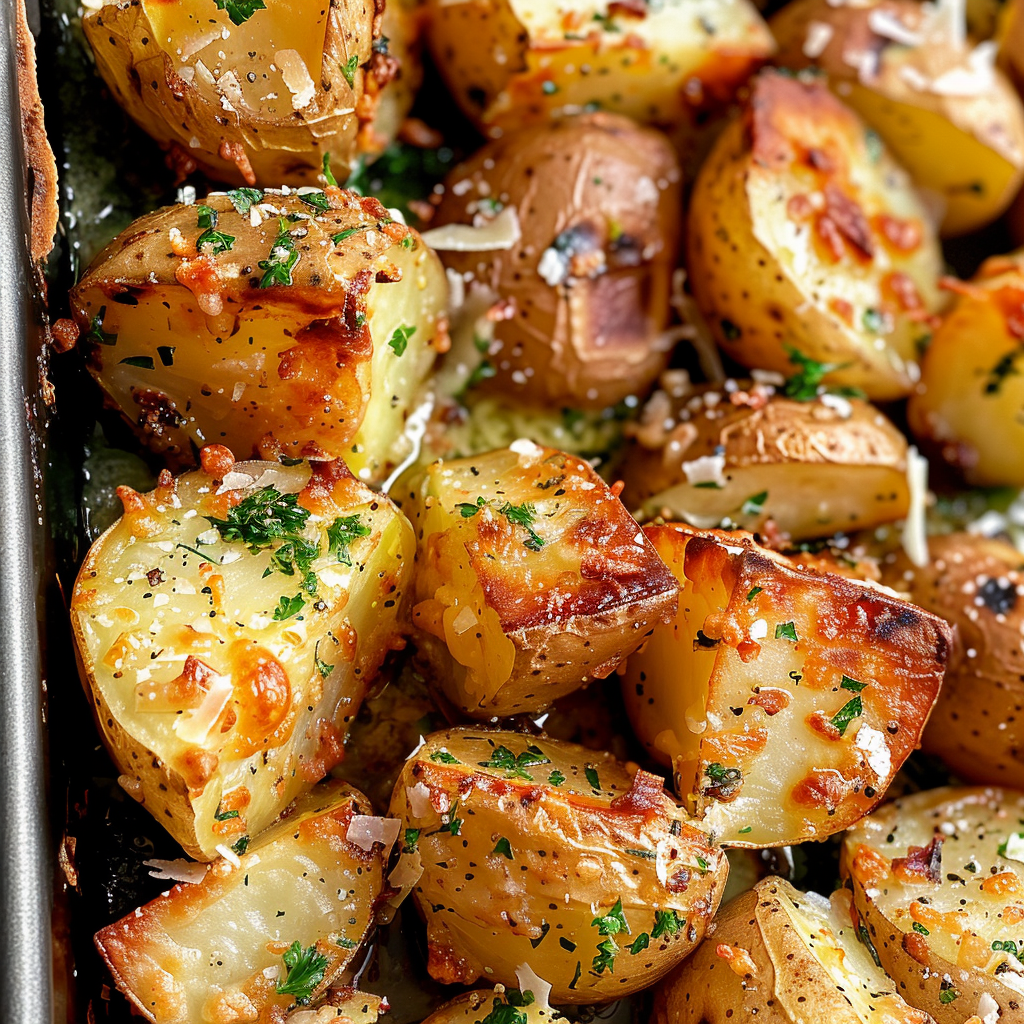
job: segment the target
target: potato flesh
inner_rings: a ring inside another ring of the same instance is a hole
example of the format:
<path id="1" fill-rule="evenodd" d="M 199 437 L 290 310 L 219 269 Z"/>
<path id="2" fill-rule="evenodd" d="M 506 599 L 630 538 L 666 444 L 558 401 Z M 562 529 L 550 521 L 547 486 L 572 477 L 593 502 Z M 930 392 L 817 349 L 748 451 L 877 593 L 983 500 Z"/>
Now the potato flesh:
<path id="1" fill-rule="evenodd" d="M 843 866 L 890 926 L 915 937 L 911 941 L 947 963 L 956 983 L 967 982 L 966 970 L 1024 994 L 1024 983 L 1016 957 L 992 943 L 1012 942 L 1020 949 L 1020 922 L 1024 913 L 1024 864 L 1011 854 L 1024 854 L 1014 843 L 1024 817 L 1024 795 L 1010 790 L 940 788 L 897 799 L 861 821 L 844 839 Z M 903 869 L 901 878 L 894 860 L 907 857 L 911 846 L 927 852 L 934 839 L 939 847 L 936 869 L 931 879 L 925 872 Z M 1009 840 L 1011 844 L 1004 855 L 998 849 Z M 972 1009 L 964 1006 L 961 1016 Z"/>
<path id="2" fill-rule="evenodd" d="M 681 583 L 679 613 L 673 626 L 658 628 L 646 648 L 630 658 L 623 678 L 623 694 L 635 731 L 655 758 L 672 765 L 677 789 L 692 812 L 732 845 L 771 846 L 829 835 L 856 820 L 879 798 L 906 757 L 916 746 L 940 684 L 949 646 L 949 630 L 941 621 L 905 603 L 840 578 L 795 570 L 731 535 L 701 534 L 686 527 L 656 526 L 644 530 Z"/>
<path id="3" fill-rule="evenodd" d="M 374 671 L 395 639 L 401 585 L 413 553 L 410 527 L 392 505 L 349 478 L 340 482 L 309 523 L 303 537 L 322 548 L 311 564 L 318 578 L 316 598 L 301 588 L 302 574 L 286 575 L 271 568 L 271 547 L 252 555 L 243 543 L 224 539 L 202 516 L 224 517 L 230 507 L 209 475 L 199 472 L 180 477 L 173 489 L 145 498 L 93 546 L 77 581 L 71 606 L 75 633 L 105 739 L 122 771 L 140 787 L 143 801 L 191 855 L 205 859 L 266 827 L 291 800 L 318 780 L 340 756 L 343 737 Z M 246 492 L 273 485 L 281 494 L 302 491 L 310 504 L 308 465 L 289 467 L 266 463 L 240 463 L 233 481 L 252 480 Z M 347 567 L 329 552 L 326 528 L 338 518 L 351 516 L 369 533 L 352 541 Z M 303 600 L 297 613 L 275 621 L 282 601 Z M 217 715 L 203 732 L 200 710 Z M 222 804 L 240 814 L 217 821 Z"/>
<path id="4" fill-rule="evenodd" d="M 447 697 L 468 714 L 486 716 L 538 710 L 591 679 L 606 676 L 674 606 L 675 585 L 620 502 L 586 463 L 564 453 L 521 442 L 518 450 L 506 449 L 473 458 L 433 464 L 406 506 L 420 533 L 414 623 L 421 632 L 421 647 Z"/>
<path id="5" fill-rule="evenodd" d="M 274 991 L 288 976 L 280 952 L 298 940 L 304 950 L 313 945 L 326 960 L 324 981 L 314 989 L 318 997 L 350 961 L 371 925 L 374 902 L 382 890 L 384 858 L 380 846 L 366 852 L 345 838 L 354 814 L 370 814 L 366 798 L 341 783 L 328 783 L 300 800 L 293 815 L 252 845 L 237 868 L 224 860 L 214 863 L 198 884 L 182 883 L 96 935 L 97 946 L 119 986 L 145 1016 L 158 1024 L 224 1024 L 228 1021 L 263 1021 L 271 1006 L 287 1008 L 296 997 Z"/>
<path id="6" fill-rule="evenodd" d="M 516 986 L 515 969 L 524 962 L 553 987 L 549 998 L 556 1003 L 604 1002 L 643 988 L 670 969 L 698 942 L 720 901 L 728 869 L 725 857 L 667 796 L 661 795 L 660 780 L 644 790 L 646 810 L 629 811 L 631 774 L 609 755 L 542 737 L 484 730 L 461 729 L 433 735 L 408 763 L 395 788 L 390 813 L 403 819 L 405 828 L 419 829 L 415 854 L 424 868 L 413 895 L 427 920 L 430 972 L 439 980 L 469 983 L 486 972 L 487 979 Z M 596 922 L 619 903 L 629 931 L 603 932 Z M 594 964 L 607 938 L 614 938 L 611 966 L 597 971 Z M 502 747 L 517 763 L 513 770 L 492 768 Z M 655 938 L 659 913 L 672 919 Z M 474 885 L 466 885 L 465 871 L 474 875 Z M 506 840 L 513 858 L 501 852 Z"/>

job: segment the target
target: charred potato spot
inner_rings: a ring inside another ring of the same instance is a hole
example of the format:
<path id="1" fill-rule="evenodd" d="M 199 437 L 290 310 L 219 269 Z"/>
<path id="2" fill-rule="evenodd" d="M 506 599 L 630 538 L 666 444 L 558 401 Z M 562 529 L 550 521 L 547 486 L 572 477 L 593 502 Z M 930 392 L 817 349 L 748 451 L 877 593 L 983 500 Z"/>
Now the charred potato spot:
<path id="1" fill-rule="evenodd" d="M 84 682 L 93 700 L 100 731 L 118 768 L 138 785 L 139 798 L 191 855 L 208 861 L 229 847 L 238 850 L 341 759 L 344 735 L 368 684 L 387 652 L 399 642 L 397 620 L 415 543 L 409 525 L 389 501 L 356 481 L 340 463 L 286 465 L 220 462 L 217 477 L 201 470 L 175 479 L 165 472 L 155 491 L 144 495 L 122 487 L 125 515 L 92 546 L 76 582 L 71 603 L 73 629 Z"/>
<path id="2" fill-rule="evenodd" d="M 1020 973 L 1020 926 L 1024 919 L 1024 870 L 1018 857 L 1024 855 L 1020 820 L 1024 818 L 1024 796 L 1018 792 L 998 789 L 941 788 L 893 800 L 848 831 L 843 844 L 843 870 L 853 891 L 854 903 L 887 973 L 901 982 L 901 990 L 909 1003 L 932 1014 L 940 1022 L 960 1021 L 970 1014 L 1017 1019 L 1024 987 Z"/>
<path id="3" fill-rule="evenodd" d="M 681 583 L 678 618 L 671 626 L 658 627 L 643 650 L 630 658 L 622 679 L 624 697 L 635 731 L 654 758 L 673 767 L 676 787 L 689 809 L 732 845 L 771 846 L 825 836 L 849 826 L 875 804 L 918 741 L 942 679 L 951 640 L 950 628 L 936 617 L 867 584 L 803 569 L 757 545 L 749 535 L 698 531 L 686 526 L 647 526 L 644 531 Z"/>
<path id="4" fill-rule="evenodd" d="M 655 392 L 630 431 L 634 440 L 623 463 L 624 502 L 645 516 L 684 521 L 708 527 L 736 525 L 753 531 L 770 527 L 779 535 L 799 541 L 869 527 L 905 517 L 909 506 L 905 438 L 878 410 L 860 399 L 824 394 L 811 401 L 795 401 L 775 392 L 773 387 L 748 381 L 726 381 L 724 388 L 709 386 Z"/>
<path id="5" fill-rule="evenodd" d="M 591 680 L 609 675 L 675 608 L 677 584 L 616 496 L 585 462 L 567 454 L 522 441 L 507 449 L 468 459 L 433 464 L 404 504 L 417 530 L 418 544 L 413 622 L 417 647 L 445 697 L 465 714 L 481 717 L 536 711 Z"/>
<path id="6" fill-rule="evenodd" d="M 292 193 L 241 190 L 210 195 L 200 205 L 169 207 L 136 221 L 98 256 L 72 293 L 71 304 L 90 371 L 147 445 L 178 466 L 192 461 L 192 448 L 216 442 L 247 456 L 274 441 L 276 451 L 288 456 L 342 456 L 362 479 L 380 482 L 409 451 L 403 428 L 435 359 L 434 340 L 444 332 L 445 281 L 440 262 L 414 232 L 395 222 L 376 200 L 333 189 Z"/>
<path id="7" fill-rule="evenodd" d="M 184 176 L 198 167 L 215 179 L 246 185 L 316 185 L 325 155 L 342 181 L 360 154 L 379 152 L 391 141 L 410 105 L 420 74 L 415 51 L 415 19 L 401 2 L 388 8 L 383 26 L 375 4 L 350 0 L 336 4 L 290 0 L 266 4 L 212 4 L 204 0 L 141 0 L 131 3 L 110 3 L 86 12 L 81 23 L 103 78 L 126 112 L 169 152 L 169 161 Z"/>
<path id="8" fill-rule="evenodd" d="M 907 1006 L 894 983 L 876 966 L 857 934 L 857 922 L 846 890 L 838 890 L 828 902 L 818 895 L 799 892 L 781 878 L 768 877 L 724 907 L 716 919 L 715 931 L 686 963 L 660 984 L 655 994 L 654 1021 L 658 1024 L 723 1023 L 741 1012 L 775 1024 L 796 1024 L 812 1012 L 821 1019 L 849 1024 L 863 1024 L 875 1020 L 903 1021 L 907 1024 L 933 1024 L 929 1015 Z"/>
<path id="9" fill-rule="evenodd" d="M 509 394 L 535 404 L 556 403 L 596 410 L 646 389 L 668 361 L 668 346 L 660 340 L 670 316 L 671 276 L 676 264 L 681 216 L 681 176 L 675 155 L 665 138 L 624 118 L 599 113 L 508 134 L 486 146 L 447 176 L 444 194 L 432 225 L 484 224 L 514 214 L 519 236 L 504 246 L 486 251 L 444 251 L 445 267 L 462 277 L 468 298 L 460 327 L 477 337 L 490 373 L 474 385 L 482 392 Z M 479 317 L 474 306 L 482 304 L 486 313 Z"/>
<path id="10" fill-rule="evenodd" d="M 723 349 L 744 365 L 791 374 L 795 367 L 793 352 L 831 366 L 827 382 L 859 388 L 875 399 L 888 400 L 907 395 L 917 377 L 916 342 L 927 333 L 926 320 L 940 308 L 937 283 L 942 263 L 938 244 L 927 215 L 904 174 L 880 146 L 872 147 L 861 119 L 832 96 L 823 83 L 765 71 L 754 80 L 747 112 L 721 135 L 698 176 L 690 206 L 688 233 L 688 266 L 695 299 Z"/>
<path id="11" fill-rule="evenodd" d="M 427 923 L 429 971 L 439 981 L 469 983 L 482 975 L 506 985 L 516 984 L 516 969 L 525 964 L 550 987 L 554 1003 L 602 1003 L 637 991 L 670 970 L 699 942 L 720 901 L 728 870 L 726 857 L 663 791 L 661 779 L 641 771 L 633 773 L 609 755 L 544 737 L 533 738 L 514 733 L 464 728 L 432 735 L 409 761 L 395 788 L 389 813 L 402 819 L 408 856 L 422 872 L 412 894 Z"/>
<path id="12" fill-rule="evenodd" d="M 863 4 L 834 6 L 826 0 L 794 0 L 772 18 L 772 28 L 780 44 L 779 62 L 790 68 L 805 68 L 816 62 L 828 75 L 834 89 L 880 136 L 919 186 L 942 198 L 942 232 L 951 236 L 980 228 L 1004 212 L 1024 181 L 1024 107 L 1003 73 L 993 67 L 994 43 L 978 48 L 963 35 L 962 14 L 949 15 L 908 0 L 869 0 Z"/>
<path id="13" fill-rule="evenodd" d="M 214 1021 L 272 1019 L 269 1014 L 321 997 L 353 958 L 371 927 L 374 904 L 382 890 L 386 851 L 381 843 L 367 844 L 359 834 L 361 817 L 372 814 L 365 797 L 342 783 L 332 782 L 319 786 L 296 802 L 289 817 L 267 831 L 233 862 L 224 858 L 207 867 L 187 866 L 193 881 L 176 884 L 166 893 L 95 934 L 96 946 L 119 986 L 142 1016 L 157 1024 L 196 1024 Z M 303 970 L 292 976 L 282 955 L 297 941 L 303 952 Z M 350 831 L 359 839 L 359 844 L 348 839 Z M 171 863 L 171 871 L 188 862 Z"/>

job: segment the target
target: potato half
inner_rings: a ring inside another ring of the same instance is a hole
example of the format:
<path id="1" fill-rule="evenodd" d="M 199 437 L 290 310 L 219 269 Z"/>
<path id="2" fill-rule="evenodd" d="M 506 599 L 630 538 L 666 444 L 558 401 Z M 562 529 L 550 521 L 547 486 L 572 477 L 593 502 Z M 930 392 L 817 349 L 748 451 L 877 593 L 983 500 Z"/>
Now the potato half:
<path id="1" fill-rule="evenodd" d="M 1024 793 L 995 789 L 942 788 L 906 796 L 887 804 L 847 832 L 843 842 L 842 867 L 854 894 L 854 905 L 884 971 L 898 983 L 907 1002 L 931 1014 L 941 1024 L 957 1024 L 974 1015 L 988 1021 L 1018 1022 L 1023 1018 L 1024 972 L 1021 962 L 1021 925 L 1024 920 Z"/>
<path id="2" fill-rule="evenodd" d="M 590 109 L 602 109 L 666 127 L 694 123 L 709 105 L 727 103 L 749 74 L 773 54 L 774 42 L 763 20 L 749 0 L 674 0 L 656 5 L 577 0 L 557 5 L 519 0 L 428 0 L 427 38 L 436 64 L 459 105 L 484 133 L 496 138 L 506 131 Z"/>
<path id="3" fill-rule="evenodd" d="M 479 373 L 478 389 L 538 403 L 598 409 L 645 390 L 667 363 L 670 347 L 662 337 L 670 316 L 671 279 L 676 263 L 681 223 L 681 175 L 676 158 L 666 138 L 623 117 L 597 113 L 512 133 L 484 147 L 450 173 L 428 237 L 438 245 L 445 224 L 451 237 L 441 256 L 448 270 L 460 274 L 469 298 L 492 310 L 475 329 L 488 369 Z M 459 240 L 475 224 L 481 232 L 500 218 L 512 229 L 504 238 L 485 243 Z M 451 10 L 474 6 L 463 2 Z"/>
<path id="4" fill-rule="evenodd" d="M 430 665 L 436 685 L 454 706 L 473 717 L 492 717 L 539 710 L 583 684 L 608 675 L 644 641 L 656 624 L 669 622 L 677 604 L 678 584 L 619 500 L 584 460 L 522 440 L 510 448 L 471 458 L 434 463 L 402 504 L 419 536 L 413 619 L 417 648 Z"/>
<path id="5" fill-rule="evenodd" d="M 234 464 L 228 453 L 205 449 L 205 469 L 173 479 L 165 470 L 156 490 L 146 495 L 120 488 L 126 514 L 91 547 L 77 579 L 71 601 L 72 624 L 83 677 L 101 733 L 131 795 L 140 800 L 191 856 L 209 861 L 227 848 L 240 848 L 342 758 L 344 736 L 371 679 L 388 651 L 400 643 L 396 618 L 415 548 L 410 525 L 388 500 L 353 479 L 341 462 L 288 466 L 255 462 Z"/>
<path id="6" fill-rule="evenodd" d="M 440 1007 L 425 1020 L 423 1024 L 525 1024 L 567 1024 L 566 1019 L 552 1009 L 531 990 L 505 989 L 500 986 L 492 990 L 482 990 L 465 993 Z"/>
<path id="7" fill-rule="evenodd" d="M 874 0 L 838 5 L 826 0 L 793 0 L 773 17 L 771 25 L 780 47 L 778 62 L 790 68 L 804 68 L 817 63 L 828 75 L 834 89 L 875 130 L 919 186 L 936 195 L 943 206 L 942 233 L 952 235 L 978 229 L 1003 213 L 1024 181 L 1024 105 L 1002 72 L 995 68 L 996 44 L 990 41 L 975 47 L 965 34 L 963 5 L 925 5 L 913 0 Z"/>
<path id="8" fill-rule="evenodd" d="M 134 3 L 108 3 L 86 13 L 81 24 L 95 56 L 97 68 L 119 103 L 140 126 L 169 151 L 169 162 L 183 176 L 198 168 L 215 179 L 246 185 L 316 185 L 325 155 L 342 181 L 360 154 L 382 151 L 410 106 L 421 73 L 415 51 L 416 19 L 399 3 L 382 18 L 384 4 L 353 0 L 327 5 L 301 0 L 229 0 L 213 3 L 208 0 L 140 0 Z"/>
<path id="9" fill-rule="evenodd" d="M 97 932 L 94 943 L 117 983 L 139 1013 L 155 1024 L 214 1024 L 270 1021 L 271 1010 L 318 1001 L 351 960 L 373 922 L 374 904 L 382 892 L 384 868 L 393 839 L 377 839 L 384 819 L 372 818 L 367 799 L 343 783 L 334 781 L 322 784 L 298 800 L 289 816 L 266 831 L 242 855 L 216 861 L 205 869 L 188 866 L 200 881 L 175 884 L 168 892 Z"/>
<path id="10" fill-rule="evenodd" d="M 662 789 L 662 778 L 628 768 L 607 754 L 551 739 L 485 729 L 461 728 L 435 734 L 409 759 L 393 793 L 390 814 L 403 820 L 406 856 L 418 858 L 423 871 L 412 892 L 427 923 L 429 973 L 441 982 L 469 984 L 481 976 L 506 985 L 517 984 L 516 971 L 525 964 L 550 987 L 553 1003 L 604 1003 L 647 987 L 678 963 L 701 940 L 719 904 L 729 870 L 725 855 Z"/>
<path id="11" fill-rule="evenodd" d="M 940 250 L 929 217 L 905 175 L 855 113 L 834 97 L 821 79 L 790 77 L 768 70 L 755 78 L 747 114 L 726 128 L 699 173 L 691 201 L 688 232 L 688 270 L 695 299 L 724 350 L 743 365 L 795 374 L 800 357 L 828 365 L 825 382 L 860 388 L 871 398 L 888 401 L 906 395 L 917 378 L 917 343 L 928 333 L 924 321 L 939 308 L 938 278 L 942 266 Z"/>
<path id="12" fill-rule="evenodd" d="M 915 749 L 938 692 L 951 643 L 951 630 L 942 620 L 874 586 L 797 567 L 787 559 L 757 545 L 748 533 L 701 532 L 681 525 L 645 526 L 644 532 L 682 584 L 676 622 L 657 628 L 641 653 L 631 656 L 622 678 L 624 699 L 637 736 L 659 762 L 672 766 L 676 787 L 690 811 L 726 843 L 747 846 L 773 846 L 823 838 L 852 824 L 877 803 L 908 754 Z"/>
<path id="13" fill-rule="evenodd" d="M 838 890 L 829 902 L 817 894 L 804 894 L 779 877 L 768 877 L 725 906 L 716 918 L 714 934 L 656 990 L 653 1019 L 656 1024 L 719 1024 L 756 1015 L 760 1024 L 800 1024 L 812 1020 L 840 1024 L 932 1024 L 929 1015 L 905 1004 L 896 986 L 875 963 L 858 936 L 847 890 Z"/>
<path id="14" fill-rule="evenodd" d="M 446 285 L 441 264 L 416 233 L 395 222 L 377 201 L 337 189 L 287 193 L 239 190 L 208 196 L 201 205 L 168 207 L 135 221 L 98 256 L 72 292 L 71 303 L 91 373 L 147 445 L 177 463 L 191 462 L 191 446 L 220 442 L 245 457 L 267 446 L 286 455 L 343 456 L 360 479 L 381 481 L 408 451 L 402 429 L 445 336 Z"/>
<path id="15" fill-rule="evenodd" d="M 929 538 L 930 562 L 922 568 L 915 567 L 902 555 L 884 567 L 884 583 L 910 594 L 912 600 L 955 626 L 950 659 L 938 701 L 922 738 L 925 749 L 940 756 L 959 777 L 972 782 L 1024 788 L 1024 653 L 1021 642 L 1024 624 L 1024 556 L 1010 543 L 964 533 Z"/>
<path id="16" fill-rule="evenodd" d="M 1024 487 L 1024 423 L 1020 415 L 1024 394 L 1024 249 L 1009 256 L 988 258 L 970 283 L 951 283 L 960 293 L 931 339 L 922 364 L 922 379 L 908 402 L 907 416 L 911 429 L 973 485 Z"/>
<path id="17" fill-rule="evenodd" d="M 631 429 L 632 439 L 619 471 L 625 483 L 623 502 L 643 516 L 684 521 L 709 528 L 728 522 L 753 531 L 771 522 L 777 531 L 797 541 L 867 528 L 906 517 L 909 506 L 905 437 L 877 409 L 860 399 L 821 394 L 800 401 L 750 381 L 727 381 L 723 387 L 708 385 L 674 392 L 656 391 Z"/>

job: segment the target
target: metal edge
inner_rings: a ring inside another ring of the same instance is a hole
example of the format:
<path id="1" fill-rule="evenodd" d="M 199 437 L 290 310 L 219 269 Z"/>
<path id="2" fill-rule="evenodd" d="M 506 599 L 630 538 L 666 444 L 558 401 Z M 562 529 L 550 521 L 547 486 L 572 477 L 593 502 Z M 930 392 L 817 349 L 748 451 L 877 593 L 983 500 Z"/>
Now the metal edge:
<path id="1" fill-rule="evenodd" d="M 0 896 L 7 984 L 0 986 L 0 1021 L 22 1024 L 50 1024 L 52 1017 L 52 977 L 50 935 L 50 903 L 51 853 L 45 805 L 44 689 L 41 658 L 41 621 L 42 515 L 33 457 L 39 438 L 33 434 L 34 415 L 39 405 L 40 380 L 38 374 L 39 327 L 35 314 L 35 279 L 30 259 L 25 163 L 16 67 L 18 14 L 15 0 L 0 4 L 0 36 L 4 40 L 0 61 L 0 108 L 6 115 L 0 128 L 0 193 L 9 197 L 6 216 L 0 219 L 0 507 L 4 514 L 5 545 L 0 583 L 0 727 L 0 806 L 3 812 L 3 837 L 0 843 Z"/>

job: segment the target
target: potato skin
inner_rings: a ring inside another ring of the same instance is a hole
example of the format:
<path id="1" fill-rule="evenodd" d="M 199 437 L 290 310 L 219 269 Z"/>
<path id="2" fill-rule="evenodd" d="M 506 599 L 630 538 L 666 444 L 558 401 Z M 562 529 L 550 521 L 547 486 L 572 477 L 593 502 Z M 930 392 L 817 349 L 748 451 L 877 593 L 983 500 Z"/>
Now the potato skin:
<path id="1" fill-rule="evenodd" d="M 622 462 L 623 502 L 643 515 L 718 527 L 725 520 L 749 530 L 763 530 L 770 524 L 775 532 L 796 541 L 863 529 L 905 517 L 909 506 L 905 437 L 875 408 L 861 399 L 822 395 L 811 401 L 797 401 L 753 381 L 727 381 L 723 387 L 705 385 L 672 394 L 656 391 L 631 430 L 633 439 Z M 721 477 L 708 481 L 708 473 Z"/>
<path id="2" fill-rule="evenodd" d="M 641 771 L 635 774 L 608 754 L 545 738 L 485 729 L 462 728 L 434 734 L 409 760 L 394 792 L 389 813 L 402 819 L 417 856 L 424 870 L 412 893 L 427 923 L 428 969 L 437 981 L 470 984 L 481 975 L 506 985 L 517 985 L 515 969 L 525 963 L 550 986 L 552 1003 L 604 1003 L 646 987 L 678 963 L 700 941 L 717 908 L 729 872 L 725 856 L 663 791 L 661 779 Z"/>
<path id="3" fill-rule="evenodd" d="M 676 789 L 691 812 L 731 845 L 765 847 L 823 838 L 853 823 L 878 802 L 901 764 L 916 746 L 941 682 L 952 636 L 944 621 L 877 588 L 836 576 L 799 569 L 787 559 L 759 546 L 749 534 L 704 531 L 673 524 L 645 526 L 643 530 L 682 584 L 676 622 L 658 629 L 621 674 L 623 698 L 636 734 L 657 761 L 672 765 Z"/>
<path id="4" fill-rule="evenodd" d="M 558 698 L 593 680 L 606 677 L 660 625 L 669 621 L 676 608 L 678 585 L 619 500 L 583 459 L 521 440 L 515 447 L 469 458 L 434 463 L 402 503 L 417 532 L 417 567 L 412 615 L 415 642 L 437 688 L 460 713 L 481 718 L 540 711 Z"/>
<path id="5" fill-rule="evenodd" d="M 888 585 L 909 593 L 912 601 L 947 620 L 954 628 L 950 659 L 938 701 L 925 730 L 921 744 L 929 752 L 940 756 L 959 777 L 971 782 L 1024 789 L 1024 733 L 1020 724 L 1024 713 L 1024 670 L 1021 637 L 1024 632 L 1024 556 L 1008 542 L 961 533 L 929 538 L 930 562 L 918 569 L 902 554 L 884 567 L 883 580 Z"/>
<path id="6" fill-rule="evenodd" d="M 779 43 L 778 64 L 799 70 L 817 63 L 843 98 L 876 131 L 913 178 L 916 185 L 939 196 L 945 207 L 941 228 L 943 235 L 958 235 L 981 228 L 1004 212 L 1024 181 L 1024 104 L 1000 70 L 979 89 L 935 89 L 930 85 L 945 74 L 967 71 L 973 42 L 954 41 L 947 30 L 937 32 L 923 6 L 913 0 L 873 0 L 855 5 L 832 5 L 826 0 L 793 0 L 772 17 L 771 27 Z M 874 18 L 899 23 L 922 41 L 910 47 L 874 30 Z M 819 55 L 808 56 L 808 41 L 823 29 L 810 29 L 811 23 L 828 26 L 833 32 Z M 870 55 L 863 70 L 849 56 L 857 52 Z"/>
<path id="7" fill-rule="evenodd" d="M 243 214 L 236 194 L 214 193 L 197 206 L 170 206 L 135 221 L 98 256 L 71 293 L 71 305 L 90 372 L 148 446 L 178 466 L 192 462 L 192 446 L 221 442 L 243 457 L 252 454 L 342 456 L 361 479 L 380 482 L 410 449 L 403 427 L 446 334 L 446 283 L 440 262 L 414 231 L 394 222 L 378 201 L 338 189 L 300 195 L 271 190 Z M 212 220 L 231 241 L 230 249 L 211 253 L 202 222 Z M 267 268 L 274 254 L 289 256 L 280 239 L 299 257 L 288 273 Z"/>
<path id="8" fill-rule="evenodd" d="M 126 514 L 92 546 L 82 566 L 71 599 L 71 620 L 82 676 L 101 735 L 129 790 L 195 859 L 209 860 L 268 826 L 292 799 L 315 784 L 341 758 L 343 738 L 369 683 L 388 651 L 400 644 L 398 616 L 415 545 L 409 525 L 389 501 L 355 481 L 340 462 L 288 467 L 267 463 L 235 463 L 219 451 L 220 466 L 173 479 L 165 471 L 156 490 L 146 495 L 120 488 Z M 297 507 L 312 514 L 300 537 L 321 547 L 310 563 L 316 579 L 274 568 L 288 553 L 278 541 L 254 553 L 240 541 L 222 538 L 204 516 L 224 520 L 243 497 L 271 485 L 281 495 L 298 493 Z M 348 546 L 349 568 L 328 550 L 324 527 L 339 517 L 361 532 Z"/>
<path id="9" fill-rule="evenodd" d="M 773 53 L 775 47 L 769 30 L 749 0 L 717 0 L 694 7 L 678 4 L 656 6 L 610 5 L 574 0 L 559 5 L 527 4 L 514 0 L 476 0 L 455 4 L 429 0 L 427 7 L 427 38 L 437 66 L 458 104 L 483 133 L 491 137 L 595 107 L 666 128 L 693 129 L 710 110 L 728 103 L 748 76 Z"/>
<path id="10" fill-rule="evenodd" d="M 1024 249 L 1008 256 L 988 258 L 970 283 L 950 284 L 960 293 L 934 333 L 923 360 L 921 381 L 912 394 L 906 411 L 911 430 L 975 486 L 1024 486 L 1024 426 L 1018 413 L 1024 401 L 1024 379 L 1018 369 L 1024 365 Z"/>
<path id="11" fill-rule="evenodd" d="M 494 1009 L 517 1004 L 509 1002 L 503 988 L 485 989 L 465 993 L 446 1003 L 431 1014 L 422 1024 L 482 1024 Z M 544 1006 L 535 1000 L 527 1005 L 516 1007 L 528 1024 L 566 1024 L 566 1019 L 549 1007 Z"/>
<path id="12" fill-rule="evenodd" d="M 883 968 L 900 986 L 901 994 L 910 1004 L 931 1014 L 939 1024 L 956 1024 L 973 1014 L 998 1009 L 998 1018 L 1010 1024 L 1024 1019 L 1019 986 L 1002 981 L 1010 955 L 1001 944 L 1007 941 L 1019 948 L 1019 924 L 1024 914 L 1024 867 L 1017 858 L 999 853 L 999 846 L 1020 829 L 1024 815 L 1024 793 L 992 788 L 939 788 L 900 798 L 884 805 L 845 834 L 840 865 L 854 896 L 854 904 Z M 995 1005 L 983 1006 L 986 995 Z"/>
<path id="13" fill-rule="evenodd" d="M 655 991 L 653 1024 L 723 1024 L 741 1014 L 772 1024 L 796 1024 L 813 1019 L 841 1024 L 864 1024 L 851 999 L 879 1014 L 879 1019 L 914 1024 L 934 1024 L 928 1014 L 909 1008 L 857 939 L 849 908 L 850 894 L 840 889 L 833 897 L 832 911 L 827 914 L 810 903 L 807 897 L 781 878 L 767 877 L 726 905 L 716 918 L 714 934 L 703 942 L 695 954 L 662 982 Z M 829 971 L 836 958 L 824 959 L 834 950 L 839 951 L 840 978 Z M 815 937 L 815 948 L 808 944 L 807 931 Z"/>
<path id="14" fill-rule="evenodd" d="M 868 150 L 865 125 L 818 80 L 800 79 L 765 70 L 753 80 L 750 106 L 720 136 L 698 176 L 691 201 L 687 235 L 687 266 L 694 297 L 723 349 L 741 364 L 791 375 L 797 370 L 787 346 L 816 361 L 839 365 L 824 378 L 829 384 L 857 387 L 874 400 L 890 400 L 905 396 L 917 378 L 916 343 L 928 333 L 921 321 L 939 309 L 938 277 L 942 266 L 937 240 L 925 211 L 905 176 L 884 151 Z"/>
<path id="15" fill-rule="evenodd" d="M 415 50 L 416 21 L 400 5 L 382 20 L 384 5 L 368 0 L 351 0 L 326 6 L 295 0 L 266 5 L 241 25 L 234 25 L 227 13 L 199 0 L 177 0 L 172 4 L 144 1 L 108 4 L 85 15 L 82 24 L 101 75 L 125 111 L 169 153 L 169 162 L 183 177 L 198 168 L 214 179 L 241 185 L 317 185 L 324 156 L 329 155 L 333 172 L 342 183 L 360 154 L 376 154 L 389 142 L 410 105 L 421 74 Z M 385 34 L 396 43 L 392 54 L 382 40 Z"/>
<path id="16" fill-rule="evenodd" d="M 280 955 L 296 940 L 326 959 L 323 979 L 309 994 L 316 1003 L 352 960 L 373 922 L 374 905 L 382 891 L 387 852 L 379 842 L 366 849 L 347 838 L 355 816 L 373 814 L 365 796 L 334 780 L 322 784 L 295 802 L 288 818 L 266 831 L 234 865 L 223 859 L 211 864 L 201 882 L 174 884 L 169 891 L 97 932 L 94 943 L 118 985 L 140 1014 L 155 1024 L 215 1024 L 226 1020 L 279 1021 L 296 997 L 275 992 L 287 974 Z M 287 896 L 280 889 L 280 878 L 292 876 Z"/>
<path id="17" fill-rule="evenodd" d="M 666 364 L 670 354 L 658 337 L 669 322 L 671 279 L 676 263 L 681 221 L 681 177 L 676 157 L 664 137 L 623 117 L 597 113 L 514 132 L 488 144 L 447 175 L 444 194 L 432 224 L 473 223 L 475 217 L 486 216 L 496 201 L 515 209 L 522 238 L 508 249 L 483 252 L 442 252 L 444 266 L 464 276 L 467 289 L 481 286 L 491 291 L 496 308 L 508 311 L 496 319 L 487 358 L 495 375 L 478 386 L 480 390 L 543 405 L 554 403 L 596 410 L 646 390 Z"/>

